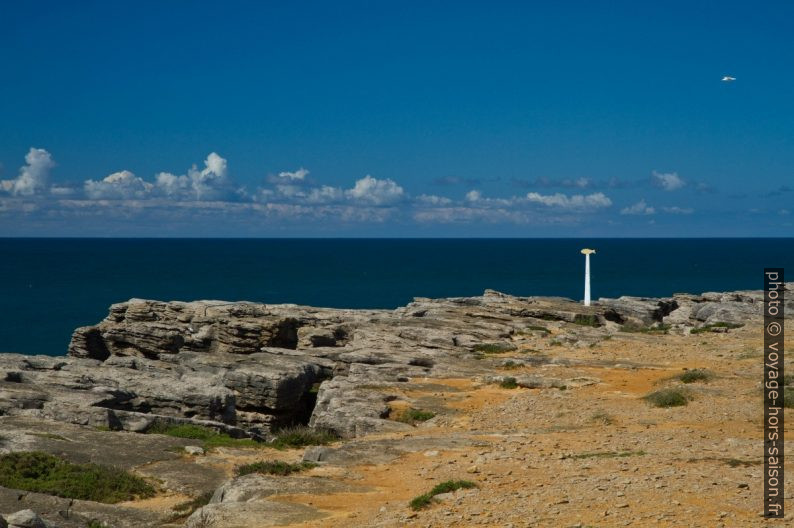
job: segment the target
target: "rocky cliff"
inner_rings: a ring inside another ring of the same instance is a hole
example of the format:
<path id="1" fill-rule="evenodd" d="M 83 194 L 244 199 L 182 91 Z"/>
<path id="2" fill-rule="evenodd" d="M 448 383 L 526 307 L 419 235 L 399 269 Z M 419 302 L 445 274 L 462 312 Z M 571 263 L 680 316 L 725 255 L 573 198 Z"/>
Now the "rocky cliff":
<path id="1" fill-rule="evenodd" d="M 564 298 L 516 297 L 488 290 L 480 297 L 420 299 L 396 310 L 351 310 L 219 301 L 169 302 L 135 299 L 111 306 L 108 316 L 97 325 L 75 329 L 66 357 L 0 355 L 0 419 L 39 420 L 120 431 L 145 432 L 155 425 L 189 423 L 213 428 L 237 436 L 268 440 L 275 427 L 299 423 L 332 430 L 345 439 L 376 432 L 409 431 L 412 425 L 388 419 L 394 394 L 401 385 L 418 378 L 490 378 L 499 359 L 482 361 L 490 350 L 510 350 L 515 340 L 536 331 L 555 332 L 542 346 L 589 347 L 623 331 L 662 332 L 684 336 L 702 327 L 718 333 L 761 318 L 763 297 L 760 291 L 674 295 L 668 298 L 636 298 L 599 299 L 591 308 Z M 519 375 L 517 382 L 524 387 L 572 387 L 589 381 Z M 540 353 L 511 359 L 511 365 L 532 366 L 563 363 L 540 349 Z M 329 454 L 317 451 L 306 455 L 318 461 Z M 794 315 L 794 299 L 786 307 L 789 316 Z"/>

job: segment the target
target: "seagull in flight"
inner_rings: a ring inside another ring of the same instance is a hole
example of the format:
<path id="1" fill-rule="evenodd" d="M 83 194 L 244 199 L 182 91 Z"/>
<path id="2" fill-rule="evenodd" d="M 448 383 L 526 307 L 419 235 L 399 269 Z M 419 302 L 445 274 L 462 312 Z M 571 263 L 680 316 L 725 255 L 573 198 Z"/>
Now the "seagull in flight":
<path id="1" fill-rule="evenodd" d="M 732 82 L 736 80 L 736 78 L 731 76 L 725 76 L 720 80 L 723 82 Z"/>

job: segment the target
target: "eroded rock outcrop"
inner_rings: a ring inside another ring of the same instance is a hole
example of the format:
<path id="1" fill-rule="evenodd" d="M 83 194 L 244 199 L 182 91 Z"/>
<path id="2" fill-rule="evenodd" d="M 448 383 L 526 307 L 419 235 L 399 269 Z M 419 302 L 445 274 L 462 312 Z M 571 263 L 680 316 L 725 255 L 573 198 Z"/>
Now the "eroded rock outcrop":
<path id="1" fill-rule="evenodd" d="M 564 298 L 516 297 L 489 290 L 483 296 L 441 299 L 420 298 L 397 310 L 351 310 L 219 301 L 167 302 L 134 299 L 111 306 L 108 316 L 97 325 L 75 329 L 66 357 L 0 355 L 0 414 L 42 417 L 59 421 L 143 432 L 157 421 L 200 423 L 240 436 L 266 437 L 274 426 L 299 422 L 332 429 L 344 436 L 355 436 L 378 430 L 401 427 L 388 419 L 389 390 L 371 390 L 377 384 L 400 383 L 419 376 L 476 376 L 476 346 L 509 343 L 513 336 L 541 323 L 579 323 L 555 338 L 561 344 L 586 346 L 626 324 L 646 326 L 664 325 L 685 333 L 687 329 L 717 322 L 737 323 L 761 317 L 763 296 L 759 291 L 675 295 L 664 299 L 629 297 L 598 300 L 591 308 Z M 794 301 L 789 300 L 787 313 L 794 314 Z"/>

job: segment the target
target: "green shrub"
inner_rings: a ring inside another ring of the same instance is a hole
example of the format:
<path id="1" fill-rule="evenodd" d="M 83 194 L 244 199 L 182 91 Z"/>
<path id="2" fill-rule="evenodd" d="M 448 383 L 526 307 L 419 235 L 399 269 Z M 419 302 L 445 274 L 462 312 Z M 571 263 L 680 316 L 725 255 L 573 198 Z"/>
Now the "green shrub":
<path id="1" fill-rule="evenodd" d="M 689 400 L 689 395 L 683 390 L 675 388 L 666 388 L 650 393 L 643 398 L 652 405 L 656 407 L 669 408 L 667 407 L 686 406 Z"/>
<path id="2" fill-rule="evenodd" d="M 461 489 L 477 488 L 477 484 L 473 482 L 465 480 L 449 480 L 436 485 L 430 492 L 420 495 L 410 501 L 409 505 L 414 511 L 419 510 L 428 506 L 433 502 L 435 496 L 444 493 L 452 492 Z"/>
<path id="3" fill-rule="evenodd" d="M 691 383 L 699 381 L 708 381 L 714 378 L 714 374 L 710 371 L 706 369 L 691 369 L 677 376 L 677 379 L 684 383 Z"/>
<path id="4" fill-rule="evenodd" d="M 587 314 L 576 314 L 574 318 L 573 323 L 578 325 L 594 327 L 598 327 L 601 326 L 598 319 L 597 315 Z"/>
<path id="5" fill-rule="evenodd" d="M 220 432 L 208 427 L 190 424 L 169 425 L 169 424 L 156 423 L 145 432 L 148 434 L 160 434 L 180 438 L 196 440 L 200 441 L 205 449 L 210 449 L 214 447 L 266 447 L 266 444 L 249 438 L 234 438 L 224 432 Z"/>
<path id="6" fill-rule="evenodd" d="M 0 486 L 15 489 L 49 494 L 61 497 L 107 503 L 112 503 L 153 496 L 156 492 L 151 485 L 141 478 L 119 468 L 92 464 L 73 464 L 59 457 L 42 452 L 16 452 L 0 456 Z"/>
<path id="7" fill-rule="evenodd" d="M 243 465 L 236 468 L 236 474 L 239 476 L 256 473 L 285 476 L 313 468 L 318 465 L 310 462 L 291 463 L 280 461 L 262 461 Z"/>
<path id="8" fill-rule="evenodd" d="M 661 323 L 651 326 L 644 326 L 631 323 L 626 323 L 620 327 L 619 332 L 634 333 L 657 334 L 668 334 L 671 327 L 669 324 L 661 324 Z"/>
<path id="9" fill-rule="evenodd" d="M 330 430 L 321 428 L 312 428 L 302 425 L 283 428 L 275 432 L 275 438 L 270 445 L 279 449 L 288 448 L 297 448 L 316 445 L 326 445 L 338 440 L 339 436 L 334 432 Z"/>
<path id="10" fill-rule="evenodd" d="M 509 343 L 481 343 L 473 346 L 473 351 L 477 353 L 490 354 L 496 354 L 513 351 L 517 348 L 515 346 Z"/>
<path id="11" fill-rule="evenodd" d="M 500 368 L 507 370 L 514 370 L 522 367 L 522 364 L 514 362 L 515 361 L 510 360 L 503 362 Z"/>
<path id="12" fill-rule="evenodd" d="M 413 408 L 408 408 L 396 415 L 395 420 L 400 422 L 407 423 L 412 425 L 418 422 L 423 422 L 429 420 L 435 416 L 435 413 Z"/>
<path id="13" fill-rule="evenodd" d="M 507 389 L 514 389 L 518 387 L 516 378 L 512 377 L 506 377 L 500 382 L 499 386 L 502 388 Z"/>

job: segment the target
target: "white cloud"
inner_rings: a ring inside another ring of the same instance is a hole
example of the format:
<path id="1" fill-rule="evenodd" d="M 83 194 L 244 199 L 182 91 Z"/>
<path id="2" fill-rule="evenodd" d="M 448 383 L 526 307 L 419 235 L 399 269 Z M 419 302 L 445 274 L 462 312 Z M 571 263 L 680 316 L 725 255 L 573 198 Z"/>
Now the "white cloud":
<path id="1" fill-rule="evenodd" d="M 672 214 L 677 214 L 686 215 L 694 213 L 694 208 L 684 208 L 676 206 L 670 207 L 663 207 L 662 209 L 665 213 Z"/>
<path id="2" fill-rule="evenodd" d="M 344 191 L 336 187 L 324 185 L 320 187 L 312 188 L 309 192 L 306 199 L 311 203 L 328 203 L 341 201 L 345 195 Z"/>
<path id="3" fill-rule="evenodd" d="M 452 200 L 446 197 L 439 196 L 435 195 L 429 195 L 423 194 L 416 197 L 417 203 L 424 205 L 431 206 L 435 206 L 448 205 L 452 203 Z"/>
<path id="4" fill-rule="evenodd" d="M 194 165 L 188 170 L 186 175 L 177 175 L 167 172 L 158 173 L 155 178 L 155 185 L 157 190 L 168 197 L 184 199 L 193 199 L 198 201 L 230 198 L 234 195 L 227 177 L 228 171 L 227 160 L 216 153 L 212 151 L 204 161 L 205 168 L 200 170 Z"/>
<path id="5" fill-rule="evenodd" d="M 146 197 L 152 189 L 154 185 L 138 177 L 133 173 L 127 170 L 123 170 L 109 175 L 100 181 L 88 180 L 84 181 L 84 190 L 86 195 L 91 199 L 97 200 L 102 199 L 141 199 Z"/>
<path id="6" fill-rule="evenodd" d="M 634 204 L 625 208 L 621 209 L 620 214 L 623 215 L 652 215 L 656 212 L 654 207 L 648 206 L 644 199 L 642 199 Z"/>
<path id="7" fill-rule="evenodd" d="M 668 173 L 661 173 L 654 171 L 652 173 L 654 184 L 667 191 L 673 191 L 681 188 L 686 184 L 684 180 L 680 178 L 676 172 Z"/>
<path id="8" fill-rule="evenodd" d="M 472 190 L 467 193 L 465 197 L 467 201 L 471 202 L 475 202 L 480 200 L 482 199 L 482 195 L 480 191 L 476 190 Z"/>
<path id="9" fill-rule="evenodd" d="M 205 168 L 200 171 L 194 166 L 188 171 L 188 175 L 191 180 L 191 185 L 196 194 L 196 200 L 212 198 L 217 196 L 219 190 L 226 185 L 227 167 L 227 160 L 223 158 L 213 151 L 208 156 L 204 162 Z"/>
<path id="10" fill-rule="evenodd" d="M 278 177 L 285 180 L 296 181 L 304 181 L 306 177 L 310 172 L 302 167 L 296 171 L 292 172 L 285 171 L 278 174 Z"/>
<path id="11" fill-rule="evenodd" d="M 395 202 L 403 198 L 405 194 L 403 188 L 390 179 L 380 180 L 368 175 L 356 182 L 353 188 L 346 191 L 346 195 L 351 199 L 358 200 L 376 205 L 381 205 Z"/>
<path id="12" fill-rule="evenodd" d="M 526 198 L 529 202 L 542 204 L 549 207 L 555 207 L 565 209 L 588 209 L 608 207 L 612 205 L 611 201 L 607 196 L 600 192 L 587 195 L 576 195 L 568 196 L 561 193 L 557 193 L 550 195 L 543 195 L 535 192 L 531 192 L 526 195 Z"/>
<path id="13" fill-rule="evenodd" d="M 16 196 L 30 196 L 46 188 L 48 182 L 49 172 L 56 165 L 50 153 L 44 149 L 31 148 L 25 157 L 26 165 L 21 167 L 17 178 L 10 180 L 6 180 L 0 181 L 0 189 Z"/>

